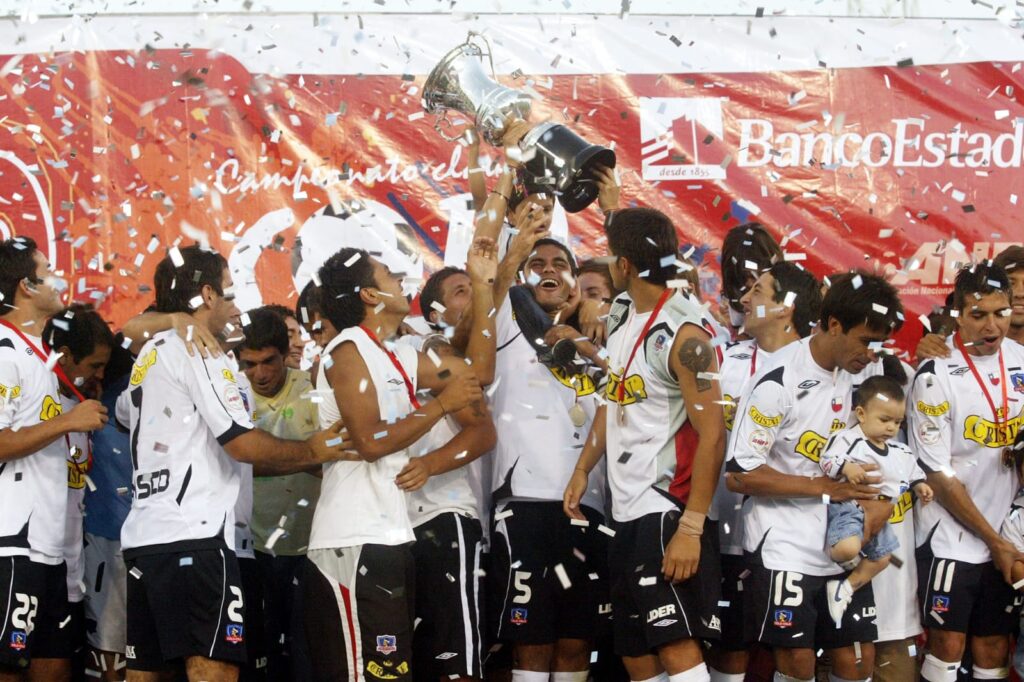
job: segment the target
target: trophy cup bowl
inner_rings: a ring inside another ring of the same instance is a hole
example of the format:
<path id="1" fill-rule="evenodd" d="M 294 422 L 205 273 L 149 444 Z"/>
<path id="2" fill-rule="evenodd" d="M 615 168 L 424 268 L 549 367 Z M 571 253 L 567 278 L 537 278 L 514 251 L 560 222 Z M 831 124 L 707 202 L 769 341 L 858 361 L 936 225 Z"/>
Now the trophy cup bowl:
<path id="1" fill-rule="evenodd" d="M 593 171 L 596 165 L 614 168 L 616 164 L 616 153 L 608 148 L 590 143 L 564 125 L 545 123 L 534 127 L 519 144 L 524 150 L 524 158 L 530 158 L 523 164 L 528 186 L 535 191 L 546 191 L 554 194 L 565 210 L 570 213 L 579 212 L 588 206 L 597 198 L 599 191 Z"/>

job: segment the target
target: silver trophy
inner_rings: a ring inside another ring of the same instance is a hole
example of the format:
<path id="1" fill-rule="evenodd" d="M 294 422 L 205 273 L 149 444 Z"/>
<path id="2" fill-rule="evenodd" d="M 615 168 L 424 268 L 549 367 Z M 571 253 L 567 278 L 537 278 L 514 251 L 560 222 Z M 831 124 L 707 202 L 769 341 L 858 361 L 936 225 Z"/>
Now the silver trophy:
<path id="1" fill-rule="evenodd" d="M 447 141 L 459 140 L 462 133 L 448 117 L 448 112 L 454 110 L 466 115 L 479 135 L 492 146 L 501 147 L 506 121 L 516 118 L 529 121 L 531 110 L 530 98 L 525 94 L 497 83 L 490 43 L 481 35 L 470 32 L 465 42 L 448 52 L 429 74 L 423 88 L 422 103 L 425 110 L 436 115 L 434 128 Z M 589 143 L 564 125 L 543 123 L 534 127 L 520 142 L 525 184 L 529 191 L 553 192 L 567 212 L 577 212 L 587 207 L 599 195 L 592 171 L 595 164 L 613 168 L 616 163 L 615 153 L 610 149 Z M 488 61 L 490 76 L 485 69 L 484 56 Z"/>

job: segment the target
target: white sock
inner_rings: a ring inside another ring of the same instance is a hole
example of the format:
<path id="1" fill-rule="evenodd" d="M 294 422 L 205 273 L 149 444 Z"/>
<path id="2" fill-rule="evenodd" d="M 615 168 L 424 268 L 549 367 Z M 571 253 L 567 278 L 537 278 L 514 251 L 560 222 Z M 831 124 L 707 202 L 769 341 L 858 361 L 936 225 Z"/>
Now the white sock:
<path id="1" fill-rule="evenodd" d="M 773 678 L 773 682 L 815 682 L 814 678 L 803 679 L 785 675 L 777 671 L 776 671 Z"/>
<path id="2" fill-rule="evenodd" d="M 702 662 L 698 665 L 685 671 L 668 676 L 669 682 L 710 682 L 711 678 L 706 664 Z"/>
<path id="3" fill-rule="evenodd" d="M 921 667 L 921 677 L 929 682 L 956 682 L 957 678 L 957 671 L 962 661 L 952 662 L 946 662 L 942 661 L 930 654 L 926 654 Z"/>
<path id="4" fill-rule="evenodd" d="M 745 673 L 727 673 L 721 672 L 709 666 L 710 678 L 711 682 L 744 682 L 745 678 Z"/>
<path id="5" fill-rule="evenodd" d="M 1009 670 L 1007 667 L 995 668 L 984 668 L 974 665 L 972 668 L 972 679 L 977 680 L 1006 680 L 1009 676 Z"/>
<path id="6" fill-rule="evenodd" d="M 512 682 L 548 682 L 551 673 L 547 672 L 543 672 L 519 670 L 512 670 Z"/>
<path id="7" fill-rule="evenodd" d="M 587 682 L 589 674 L 589 670 L 582 670 L 584 671 L 568 672 L 551 672 L 551 678 L 552 682 Z"/>
<path id="8" fill-rule="evenodd" d="M 663 672 L 657 676 L 644 680 L 640 680 L 632 681 L 630 682 L 669 682 L 669 677 L 667 673 Z"/>

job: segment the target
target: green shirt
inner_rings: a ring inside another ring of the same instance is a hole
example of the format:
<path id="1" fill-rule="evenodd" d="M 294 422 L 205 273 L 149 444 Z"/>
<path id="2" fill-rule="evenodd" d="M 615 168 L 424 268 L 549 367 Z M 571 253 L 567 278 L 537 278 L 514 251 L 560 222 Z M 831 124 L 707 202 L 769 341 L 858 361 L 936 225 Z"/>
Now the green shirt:
<path id="1" fill-rule="evenodd" d="M 284 556 L 304 555 L 308 544 L 313 515 L 320 492 L 321 479 L 306 473 L 292 475 L 254 478 L 253 485 L 254 510 L 251 525 L 257 550 L 265 553 Z M 313 390 L 308 372 L 288 368 L 284 385 L 274 397 L 266 397 L 255 394 L 254 422 L 256 426 L 281 439 L 304 440 L 319 430 L 318 407 L 311 399 Z M 269 540 L 272 547 L 266 547 Z"/>

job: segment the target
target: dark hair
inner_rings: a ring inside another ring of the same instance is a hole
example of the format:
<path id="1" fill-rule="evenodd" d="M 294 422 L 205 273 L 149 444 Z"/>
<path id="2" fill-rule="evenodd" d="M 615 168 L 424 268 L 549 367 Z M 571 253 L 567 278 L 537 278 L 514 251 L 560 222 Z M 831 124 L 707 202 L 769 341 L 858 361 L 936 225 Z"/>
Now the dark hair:
<path id="1" fill-rule="evenodd" d="M 115 342 L 114 335 L 105 321 L 89 304 L 73 304 L 48 320 L 44 328 L 42 337 L 51 348 L 67 347 L 73 360 L 77 363 L 95 352 L 98 347 L 114 348 Z"/>
<path id="2" fill-rule="evenodd" d="M 283 305 L 279 304 L 267 304 L 262 307 L 270 310 L 279 315 L 285 321 L 289 318 L 297 319 L 294 311 Z"/>
<path id="3" fill-rule="evenodd" d="M 0 305 L 0 315 L 4 315 L 15 307 L 15 298 L 17 290 L 22 280 L 26 278 L 35 281 L 36 270 L 37 266 L 34 257 L 37 247 L 36 242 L 30 238 L 24 237 L 17 237 L 0 242 Z"/>
<path id="4" fill-rule="evenodd" d="M 571 272 L 574 277 L 578 275 L 579 269 L 575 255 L 565 244 L 558 240 L 550 237 L 545 237 L 536 241 L 530 254 L 519 266 L 519 272 L 523 270 L 535 251 L 543 246 L 555 246 L 564 252 L 570 265 Z"/>
<path id="5" fill-rule="evenodd" d="M 360 324 L 365 318 L 366 314 L 365 306 L 359 294 L 363 287 L 377 287 L 372 262 L 369 253 L 361 249 L 347 247 L 342 249 L 328 259 L 320 269 L 318 273 L 321 284 L 321 316 L 329 320 L 338 332 Z"/>
<path id="6" fill-rule="evenodd" d="M 627 208 L 613 212 L 605 224 L 609 250 L 614 256 L 626 258 L 642 275 L 647 282 L 663 285 L 677 273 L 676 263 L 678 256 L 678 239 L 674 225 L 666 215 L 654 209 L 646 208 Z M 662 264 L 667 258 L 672 262 L 667 264 Z"/>
<path id="7" fill-rule="evenodd" d="M 748 288 L 748 279 L 752 275 L 755 279 L 772 265 L 783 260 L 783 253 L 779 245 L 763 225 L 757 222 L 750 222 L 733 228 L 728 232 L 723 240 L 721 253 L 722 291 L 731 307 L 738 312 L 742 311 L 740 300 Z M 751 263 L 755 269 L 750 268 Z"/>
<path id="8" fill-rule="evenodd" d="M 853 407 L 863 407 L 872 399 L 883 395 L 886 399 L 902 403 L 905 399 L 903 388 L 895 378 L 885 375 L 875 375 L 862 382 L 853 394 Z"/>
<path id="9" fill-rule="evenodd" d="M 783 261 L 774 264 L 767 270 L 774 280 L 775 291 L 773 297 L 774 302 L 784 302 L 789 294 L 795 295 L 790 302 L 793 308 L 792 321 L 795 330 L 801 338 L 807 337 L 821 316 L 822 298 L 820 284 L 813 274 L 795 264 Z"/>
<path id="10" fill-rule="evenodd" d="M 995 265 L 993 261 L 984 261 L 960 269 L 955 279 L 953 294 L 954 298 L 953 309 L 962 312 L 968 304 L 980 297 L 994 293 L 1002 293 L 1006 295 L 1008 300 L 1012 302 L 1012 291 L 1008 276 L 1002 267 Z"/>
<path id="11" fill-rule="evenodd" d="M 197 245 L 180 248 L 181 265 L 176 267 L 170 253 L 158 264 L 154 277 L 154 285 L 157 311 L 162 313 L 193 312 L 198 306 L 193 305 L 193 300 L 200 295 L 204 286 L 208 285 L 219 295 L 223 296 L 222 282 L 227 263 L 223 256 L 216 252 L 204 249 Z"/>
<path id="12" fill-rule="evenodd" d="M 597 259 L 589 259 L 580 264 L 578 275 L 589 274 L 587 273 L 598 274 L 603 278 L 608 289 L 614 295 L 616 292 L 612 279 L 609 266 L 606 261 Z"/>
<path id="13" fill-rule="evenodd" d="M 321 314 L 321 291 L 319 286 L 312 280 L 307 283 L 298 297 L 296 305 L 295 316 L 298 321 L 302 324 L 308 324 L 313 321 L 314 316 Z"/>
<path id="14" fill-rule="evenodd" d="M 270 347 L 277 349 L 283 356 L 287 356 L 289 349 L 289 341 L 288 330 L 283 317 L 278 311 L 283 306 L 273 305 L 267 305 L 247 312 L 248 323 L 243 325 L 244 338 L 241 345 L 242 349 L 257 351 Z"/>
<path id="15" fill-rule="evenodd" d="M 466 274 L 465 270 L 450 266 L 441 269 L 429 277 L 422 290 L 419 303 L 422 316 L 433 329 L 441 330 L 441 325 L 430 321 L 430 312 L 437 310 L 431 305 L 436 302 L 442 303 L 442 291 L 444 282 L 450 277 L 457 274 Z"/>
<path id="16" fill-rule="evenodd" d="M 896 289 L 882 277 L 864 272 L 855 271 L 836 275 L 826 280 L 829 288 L 822 301 L 820 326 L 822 330 L 827 329 L 832 318 L 838 321 L 845 334 L 857 325 L 864 324 L 873 331 L 893 334 L 902 327 L 904 320 L 903 307 Z"/>
<path id="17" fill-rule="evenodd" d="M 1003 269 L 1007 273 L 1013 272 L 1019 270 L 1024 270 L 1024 246 L 1014 245 L 1008 247 L 1002 251 L 993 259 L 992 264 Z"/>

